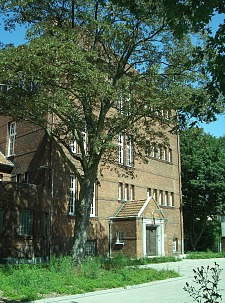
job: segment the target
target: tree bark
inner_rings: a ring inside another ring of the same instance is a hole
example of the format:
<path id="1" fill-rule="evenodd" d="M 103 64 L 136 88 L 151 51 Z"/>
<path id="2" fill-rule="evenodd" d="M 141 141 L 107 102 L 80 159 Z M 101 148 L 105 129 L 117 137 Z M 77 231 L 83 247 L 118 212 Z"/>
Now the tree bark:
<path id="1" fill-rule="evenodd" d="M 72 255 L 73 263 L 77 265 L 81 264 L 85 257 L 85 249 L 88 233 L 90 213 L 91 209 L 91 205 L 93 200 L 94 184 L 96 180 L 96 176 L 86 176 L 80 184 L 79 201 L 76 203 L 75 212 L 76 217 L 75 221 L 74 240 L 74 244 L 72 250 Z"/>

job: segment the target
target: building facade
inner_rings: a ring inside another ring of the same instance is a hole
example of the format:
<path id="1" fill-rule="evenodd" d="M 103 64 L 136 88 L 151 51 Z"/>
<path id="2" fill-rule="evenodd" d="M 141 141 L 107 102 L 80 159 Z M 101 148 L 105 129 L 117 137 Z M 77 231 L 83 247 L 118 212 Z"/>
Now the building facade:
<path id="1" fill-rule="evenodd" d="M 123 134 L 118 134 L 118 166 L 116 172 L 110 164 L 100 167 L 95 186 L 90 219 L 89 234 L 86 249 L 86 255 L 104 255 L 111 256 L 119 252 L 137 258 L 154 256 L 177 255 L 183 253 L 183 229 L 181 199 L 179 145 L 179 139 L 177 135 L 168 133 L 168 139 L 170 144 L 168 147 L 156 146 L 147 152 L 148 163 L 133 158 L 131 141 Z M 73 243 L 75 218 L 75 204 L 78 197 L 79 186 L 75 177 L 63 161 L 59 153 L 41 128 L 24 121 L 16 121 L 8 117 L 0 117 L 0 145 L 1 157 L 4 161 L 4 165 L 0 163 L 0 232 L 1 236 L 0 251 L 0 258 L 47 258 L 52 255 L 69 255 Z M 76 146 L 72 144 L 71 148 L 73 152 L 77 152 Z M 127 173 L 132 168 L 133 174 Z"/>

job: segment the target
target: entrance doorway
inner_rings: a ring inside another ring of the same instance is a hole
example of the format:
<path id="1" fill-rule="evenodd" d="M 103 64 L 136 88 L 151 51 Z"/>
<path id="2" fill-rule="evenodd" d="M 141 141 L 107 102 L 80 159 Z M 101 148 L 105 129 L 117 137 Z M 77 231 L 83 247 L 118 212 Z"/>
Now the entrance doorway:
<path id="1" fill-rule="evenodd" d="M 156 256 L 158 254 L 157 249 L 157 231 L 156 233 L 157 228 L 158 227 L 154 226 L 147 225 L 146 228 L 146 255 L 149 256 Z"/>

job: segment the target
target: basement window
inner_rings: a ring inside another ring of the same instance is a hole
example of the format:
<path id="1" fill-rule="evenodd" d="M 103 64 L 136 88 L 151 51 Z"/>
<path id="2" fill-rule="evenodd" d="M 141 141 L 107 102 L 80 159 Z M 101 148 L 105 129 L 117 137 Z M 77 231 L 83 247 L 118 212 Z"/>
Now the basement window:
<path id="1" fill-rule="evenodd" d="M 87 240 L 85 250 L 85 255 L 88 256 L 96 256 L 96 240 Z"/>
<path id="2" fill-rule="evenodd" d="M 19 216 L 19 235 L 31 236 L 33 233 L 33 211 L 31 210 L 21 210 Z"/>

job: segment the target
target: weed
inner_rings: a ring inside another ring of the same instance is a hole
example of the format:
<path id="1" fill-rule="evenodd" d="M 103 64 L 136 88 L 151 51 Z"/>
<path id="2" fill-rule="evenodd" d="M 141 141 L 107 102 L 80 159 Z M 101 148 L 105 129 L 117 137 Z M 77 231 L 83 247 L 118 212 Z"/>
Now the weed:
<path id="1" fill-rule="evenodd" d="M 186 281 L 186 285 L 184 288 L 194 300 L 195 301 L 199 303 L 218 303 L 222 300 L 222 296 L 218 293 L 218 289 L 219 276 L 222 270 L 223 269 L 220 269 L 218 264 L 215 261 L 215 266 L 211 268 L 208 265 L 206 269 L 202 266 L 196 270 L 194 268 L 194 282 L 198 284 L 199 288 L 196 289 L 195 287 L 190 285 Z"/>
<path id="2" fill-rule="evenodd" d="M 80 266 L 74 267 L 70 257 L 51 258 L 50 264 L 38 264 L 40 265 L 30 264 L 4 265 L 0 269 L 0 276 L 2 296 L 10 300 L 31 301 L 51 296 L 51 294 L 59 295 L 70 294 L 78 294 L 101 289 L 108 289 L 118 287 L 124 287 L 152 281 L 165 279 L 178 276 L 177 272 L 169 271 L 158 271 L 152 268 L 147 268 L 143 269 L 136 267 L 129 267 L 131 260 L 124 256 L 120 255 L 112 259 L 109 264 L 109 259 L 95 258 L 89 258 Z"/>

